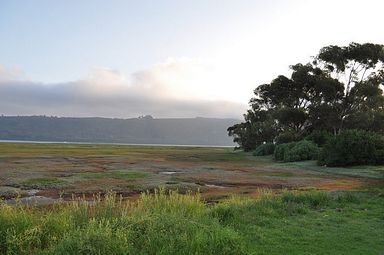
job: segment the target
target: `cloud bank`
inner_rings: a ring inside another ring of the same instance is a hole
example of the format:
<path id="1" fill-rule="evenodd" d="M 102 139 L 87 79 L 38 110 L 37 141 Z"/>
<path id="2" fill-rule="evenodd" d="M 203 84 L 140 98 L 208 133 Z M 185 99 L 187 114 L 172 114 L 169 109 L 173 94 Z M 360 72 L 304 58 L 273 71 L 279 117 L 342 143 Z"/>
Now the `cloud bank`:
<path id="1" fill-rule="evenodd" d="M 211 75 L 214 71 L 210 65 L 201 61 L 186 59 L 170 59 L 164 62 L 132 74 L 128 78 L 118 71 L 106 68 L 94 68 L 86 78 L 70 82 L 49 84 L 32 81 L 24 78 L 22 72 L 6 69 L 0 65 L 0 114 L 9 115 L 45 115 L 82 117 L 91 116 L 128 118 L 149 114 L 155 117 L 163 118 L 170 117 L 207 117 L 240 118 L 246 108 L 246 104 L 233 102 L 225 98 L 220 90 L 216 91 L 215 83 L 220 82 Z"/>

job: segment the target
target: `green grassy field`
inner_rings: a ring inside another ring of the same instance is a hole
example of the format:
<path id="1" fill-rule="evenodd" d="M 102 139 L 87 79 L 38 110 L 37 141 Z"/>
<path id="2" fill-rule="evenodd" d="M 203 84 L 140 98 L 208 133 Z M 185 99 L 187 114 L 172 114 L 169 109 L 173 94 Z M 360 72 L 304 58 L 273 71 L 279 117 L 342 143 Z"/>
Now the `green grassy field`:
<path id="1" fill-rule="evenodd" d="M 165 254 L 352 254 L 381 254 L 384 250 L 384 194 L 361 192 L 285 191 L 276 196 L 267 190 L 259 190 L 260 198 L 234 197 L 213 205 L 206 205 L 199 195 L 180 195 L 174 192 L 159 191 L 155 194 L 144 194 L 135 202 L 120 201 L 110 193 L 101 199 L 95 198 L 96 203 L 89 204 L 80 199 L 69 203 L 58 203 L 53 206 L 40 208 L 34 207 L 0 205 L 0 254 Z"/>
<path id="2" fill-rule="evenodd" d="M 0 203 L 0 254 L 261 254 L 384 254 L 384 202 L 383 167 L 326 168 L 317 166 L 313 161 L 286 163 L 274 162 L 271 157 L 254 157 L 247 153 L 233 151 L 226 148 L 163 147 L 103 145 L 31 144 L 0 143 L 0 195 L 5 200 Z M 57 199 L 52 205 L 25 205 L 22 199 L 30 197 L 34 195 Z M 16 204 L 8 204 L 12 199 Z"/>

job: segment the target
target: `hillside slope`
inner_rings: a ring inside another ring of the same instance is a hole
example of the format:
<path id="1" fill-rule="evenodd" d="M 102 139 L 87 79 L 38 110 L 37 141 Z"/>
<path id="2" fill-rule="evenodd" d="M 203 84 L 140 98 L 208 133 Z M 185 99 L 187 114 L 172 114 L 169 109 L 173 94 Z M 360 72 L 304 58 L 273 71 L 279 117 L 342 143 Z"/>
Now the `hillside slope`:
<path id="1" fill-rule="evenodd" d="M 45 141 L 86 142 L 152 144 L 202 145 L 234 145 L 231 138 L 227 136 L 226 128 L 240 121 L 234 119 L 194 118 L 166 119 L 154 119 L 149 117 L 143 118 L 122 119 L 100 118 L 79 118 L 57 117 L 35 116 L 0 116 L 0 140 L 22 140 Z"/>

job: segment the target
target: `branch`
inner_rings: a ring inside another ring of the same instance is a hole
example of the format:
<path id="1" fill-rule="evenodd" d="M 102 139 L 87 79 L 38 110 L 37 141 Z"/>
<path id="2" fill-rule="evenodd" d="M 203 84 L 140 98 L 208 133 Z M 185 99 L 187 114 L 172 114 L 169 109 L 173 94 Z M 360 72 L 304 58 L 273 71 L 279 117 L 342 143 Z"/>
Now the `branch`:
<path id="1" fill-rule="evenodd" d="M 355 70 L 356 61 L 354 61 L 353 65 L 350 72 L 348 81 L 346 91 L 346 96 L 350 95 L 349 94 L 351 81 L 352 79 L 352 74 L 354 74 Z"/>
<path id="2" fill-rule="evenodd" d="M 365 74 L 368 69 L 367 65 L 364 70 L 363 74 L 360 81 L 361 83 L 363 81 Z"/>

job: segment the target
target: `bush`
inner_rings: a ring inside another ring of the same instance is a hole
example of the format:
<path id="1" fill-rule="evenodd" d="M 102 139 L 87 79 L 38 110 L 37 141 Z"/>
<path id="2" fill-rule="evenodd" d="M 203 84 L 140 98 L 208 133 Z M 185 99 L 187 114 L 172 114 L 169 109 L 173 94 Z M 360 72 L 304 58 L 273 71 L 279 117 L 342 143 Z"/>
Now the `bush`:
<path id="1" fill-rule="evenodd" d="M 332 134 L 326 131 L 319 130 L 315 130 L 309 135 L 305 138 L 305 139 L 313 142 L 319 146 L 321 147 L 325 145 L 333 136 Z"/>
<path id="2" fill-rule="evenodd" d="M 294 147 L 296 143 L 294 142 L 290 142 L 292 143 L 286 143 L 280 144 L 275 147 L 274 156 L 275 160 L 282 161 L 284 161 L 284 156 L 286 152 L 287 151 Z"/>
<path id="3" fill-rule="evenodd" d="M 384 163 L 384 136 L 369 132 L 360 130 L 347 130 L 335 137 L 329 140 L 329 141 L 324 147 L 320 155 L 318 163 L 321 165 L 334 166 L 343 166 L 368 164 L 380 164 Z"/>
<path id="4" fill-rule="evenodd" d="M 286 132 L 278 135 L 275 140 L 276 142 L 276 144 L 280 144 L 294 142 L 300 140 L 300 138 L 297 134 L 290 132 Z"/>
<path id="5" fill-rule="evenodd" d="M 274 153 L 274 158 L 279 161 L 289 162 L 296 161 L 308 160 L 313 159 L 317 159 L 317 157 L 319 152 L 319 148 L 317 145 L 310 141 L 304 140 L 301 141 L 282 144 L 276 146 Z"/>
<path id="6" fill-rule="evenodd" d="M 317 159 L 318 157 L 319 151 L 319 147 L 314 143 L 305 139 L 294 144 L 292 148 L 285 151 L 284 157 L 284 161 L 287 162 L 299 161 L 306 160 Z"/>
<path id="7" fill-rule="evenodd" d="M 253 153 L 254 156 L 260 156 L 271 155 L 273 154 L 275 149 L 275 145 L 272 143 L 266 143 L 257 147 Z"/>

